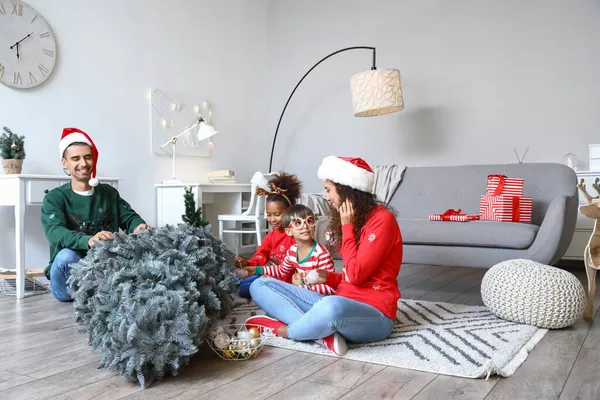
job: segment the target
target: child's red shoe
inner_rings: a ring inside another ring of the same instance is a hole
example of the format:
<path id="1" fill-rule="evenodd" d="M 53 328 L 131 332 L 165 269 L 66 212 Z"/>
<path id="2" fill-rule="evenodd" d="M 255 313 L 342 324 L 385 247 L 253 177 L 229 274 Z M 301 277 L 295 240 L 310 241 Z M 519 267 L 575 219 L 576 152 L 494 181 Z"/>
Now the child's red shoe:
<path id="1" fill-rule="evenodd" d="M 278 328 L 285 325 L 284 323 L 276 319 L 267 316 L 259 315 L 248 318 L 245 323 L 246 328 L 249 329 L 254 327 L 258 329 L 261 334 L 267 331 L 271 331 L 276 337 Z"/>
<path id="2" fill-rule="evenodd" d="M 348 349 L 347 344 L 344 338 L 339 333 L 335 332 L 335 333 L 331 335 L 321 339 L 316 340 L 317 343 L 319 343 L 328 348 L 337 355 L 341 356 L 345 355 Z"/>

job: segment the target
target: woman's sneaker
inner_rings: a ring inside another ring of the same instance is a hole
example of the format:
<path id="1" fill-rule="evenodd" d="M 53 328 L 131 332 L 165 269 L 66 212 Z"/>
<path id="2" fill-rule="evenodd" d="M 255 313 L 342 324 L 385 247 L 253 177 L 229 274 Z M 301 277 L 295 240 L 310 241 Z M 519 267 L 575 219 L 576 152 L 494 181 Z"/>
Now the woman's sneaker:
<path id="1" fill-rule="evenodd" d="M 345 355 L 348 349 L 347 343 L 343 337 L 339 333 L 335 332 L 335 333 L 331 335 L 321 339 L 316 340 L 317 343 L 319 343 L 328 348 L 334 353 L 339 356 Z"/>
<path id="2" fill-rule="evenodd" d="M 272 332 L 276 337 L 278 328 L 285 325 L 284 323 L 276 319 L 267 316 L 260 315 L 251 317 L 246 320 L 245 325 L 247 329 L 253 328 L 257 328 L 261 334 L 264 333 L 268 333 Z"/>

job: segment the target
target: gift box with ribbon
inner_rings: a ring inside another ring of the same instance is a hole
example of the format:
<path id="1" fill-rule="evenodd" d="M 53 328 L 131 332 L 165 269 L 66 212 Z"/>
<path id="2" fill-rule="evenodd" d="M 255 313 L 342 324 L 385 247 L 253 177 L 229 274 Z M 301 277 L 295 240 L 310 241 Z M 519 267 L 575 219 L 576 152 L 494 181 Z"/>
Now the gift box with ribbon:
<path id="1" fill-rule="evenodd" d="M 456 210 L 448 209 L 442 214 L 429 214 L 429 220 L 434 221 L 448 221 L 463 222 L 480 219 L 480 215 L 473 215 L 461 214 L 461 209 Z"/>
<path id="2" fill-rule="evenodd" d="M 532 208 L 533 201 L 531 197 L 521 196 L 515 196 L 493 195 L 485 194 L 481 196 L 480 205 L 480 220 L 486 220 L 504 222 L 531 222 Z"/>
<path id="3" fill-rule="evenodd" d="M 491 174 L 487 176 L 486 187 L 486 194 L 491 195 L 519 196 L 523 196 L 523 190 L 524 180 L 520 178 L 508 177 L 504 175 L 498 174 Z"/>

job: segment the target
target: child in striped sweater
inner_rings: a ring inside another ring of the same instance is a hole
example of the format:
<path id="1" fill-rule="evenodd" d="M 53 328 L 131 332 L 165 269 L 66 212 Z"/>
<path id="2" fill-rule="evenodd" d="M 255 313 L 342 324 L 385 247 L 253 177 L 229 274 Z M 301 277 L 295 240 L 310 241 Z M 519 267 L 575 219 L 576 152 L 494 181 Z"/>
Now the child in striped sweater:
<path id="1" fill-rule="evenodd" d="M 278 265 L 254 266 L 245 267 L 249 274 L 268 276 L 284 281 L 291 279 L 292 283 L 324 295 L 334 294 L 336 290 L 325 284 L 308 284 L 304 282 L 304 277 L 309 270 L 322 269 L 334 273 L 334 262 L 329 252 L 313 238 L 317 219 L 311 209 L 299 203 L 288 208 L 283 215 L 282 225 L 287 235 L 293 238 L 297 242 L 290 247 L 282 263 Z"/>
<path id="2" fill-rule="evenodd" d="M 279 265 L 284 259 L 290 247 L 294 242 L 293 238 L 286 234 L 282 221 L 285 210 L 294 205 L 299 197 L 302 187 L 302 182 L 298 180 L 297 175 L 280 172 L 272 177 L 266 184 L 269 190 L 262 188 L 257 189 L 256 195 L 266 196 L 266 211 L 267 221 L 273 229 L 265 236 L 253 257 L 249 259 L 238 256 L 235 261 L 235 266 L 239 268 L 244 268 L 252 266 Z M 251 298 L 249 291 L 251 283 L 260 276 L 251 276 L 240 281 L 238 292 L 238 296 L 245 298 Z M 287 282 L 291 282 L 291 277 Z"/>

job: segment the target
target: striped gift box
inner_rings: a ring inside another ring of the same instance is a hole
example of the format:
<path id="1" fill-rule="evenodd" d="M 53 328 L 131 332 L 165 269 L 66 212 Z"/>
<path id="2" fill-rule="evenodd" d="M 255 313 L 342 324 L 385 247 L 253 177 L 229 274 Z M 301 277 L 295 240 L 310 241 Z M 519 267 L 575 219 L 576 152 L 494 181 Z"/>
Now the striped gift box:
<path id="1" fill-rule="evenodd" d="M 492 195 L 523 196 L 523 190 L 524 180 L 520 178 L 516 178 L 508 177 L 504 175 L 496 174 L 491 174 L 487 176 L 486 187 L 486 194 Z"/>
<path id="2" fill-rule="evenodd" d="M 465 215 L 467 214 L 453 215 L 432 214 L 430 215 L 429 216 L 429 220 L 434 221 L 446 221 L 463 222 L 475 220 L 479 220 L 481 216 L 477 215 Z"/>
<path id="3" fill-rule="evenodd" d="M 506 196 L 502 195 L 494 196 L 486 194 L 481 196 L 480 207 L 480 220 L 486 220 L 504 222 L 531 222 L 532 208 L 532 198 L 524 196 Z"/>

